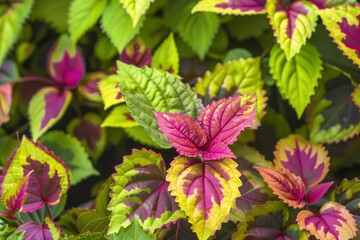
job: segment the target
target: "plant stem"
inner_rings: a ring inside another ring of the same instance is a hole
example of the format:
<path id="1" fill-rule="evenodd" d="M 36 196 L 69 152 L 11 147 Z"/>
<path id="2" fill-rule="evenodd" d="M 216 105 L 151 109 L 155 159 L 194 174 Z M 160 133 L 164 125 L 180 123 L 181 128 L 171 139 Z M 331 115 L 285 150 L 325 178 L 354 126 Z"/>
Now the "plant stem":
<path id="1" fill-rule="evenodd" d="M 51 211 L 49 205 L 45 204 L 47 212 L 48 218 L 49 216 L 52 220 L 53 219 Z"/>

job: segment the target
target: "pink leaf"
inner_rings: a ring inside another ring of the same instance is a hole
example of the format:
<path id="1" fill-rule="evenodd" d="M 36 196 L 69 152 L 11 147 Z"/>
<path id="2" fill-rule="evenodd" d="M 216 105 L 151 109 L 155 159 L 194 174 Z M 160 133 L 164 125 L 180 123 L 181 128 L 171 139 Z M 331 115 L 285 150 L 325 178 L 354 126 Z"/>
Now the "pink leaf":
<path id="1" fill-rule="evenodd" d="M 314 204 L 323 196 L 333 183 L 334 182 L 325 182 L 327 183 L 322 183 L 315 186 L 310 189 L 307 193 L 304 200 L 305 201 L 309 204 L 311 205 Z"/>
<path id="2" fill-rule="evenodd" d="M 19 226 L 17 229 L 18 232 L 23 231 L 25 232 L 24 239 L 25 240 L 50 240 L 59 239 L 59 238 L 61 234 L 60 230 L 55 224 L 53 220 L 47 217 L 44 221 L 41 227 L 36 222 L 32 221 L 25 223 Z"/>
<path id="3" fill-rule="evenodd" d="M 236 156 L 235 156 L 227 145 L 221 142 L 215 142 L 213 141 L 211 142 L 205 146 L 205 150 L 203 151 L 202 155 L 205 160 L 214 160 L 226 158 L 236 158 Z"/>
<path id="4" fill-rule="evenodd" d="M 179 153 L 183 155 L 192 157 L 200 155 L 202 152 L 200 148 L 207 143 L 207 139 L 205 134 L 198 123 L 190 117 L 186 115 L 177 113 L 163 113 L 155 112 L 156 117 L 161 131 L 166 135 L 171 146 L 173 146 Z"/>
<path id="5" fill-rule="evenodd" d="M 214 102 L 206 107 L 201 113 L 198 119 L 198 121 L 208 137 L 209 141 L 221 142 L 227 145 L 232 144 L 237 138 L 241 131 L 243 131 L 246 127 L 250 127 L 253 122 L 254 122 L 256 113 L 256 96 L 238 96 L 236 97 L 232 97 Z"/>

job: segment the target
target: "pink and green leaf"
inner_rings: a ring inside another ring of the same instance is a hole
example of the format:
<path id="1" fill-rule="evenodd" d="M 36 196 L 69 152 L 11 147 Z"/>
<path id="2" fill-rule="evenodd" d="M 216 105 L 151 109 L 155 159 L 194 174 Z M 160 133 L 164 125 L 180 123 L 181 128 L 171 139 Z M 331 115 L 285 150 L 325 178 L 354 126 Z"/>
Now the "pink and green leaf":
<path id="1" fill-rule="evenodd" d="M 67 90 L 62 91 L 54 87 L 44 87 L 39 90 L 31 99 L 29 104 L 28 111 L 29 116 L 30 120 L 30 127 L 32 134 L 33 139 L 36 140 L 44 133 L 50 128 L 57 123 L 64 114 L 68 107 L 72 98 L 72 94 L 71 91 Z"/>
<path id="2" fill-rule="evenodd" d="M 306 230 L 310 232 L 310 234 L 314 236 L 318 239 L 351 239 L 356 236 L 357 231 L 355 220 L 352 214 L 343 206 L 338 203 L 334 202 L 327 202 L 322 206 L 318 215 L 316 215 L 311 212 L 307 210 L 304 210 L 299 213 L 297 217 L 297 222 L 301 230 Z"/>
<path id="3" fill-rule="evenodd" d="M 286 6 L 281 0 L 269 0 L 266 5 L 266 7 L 270 21 L 270 23 L 275 31 L 275 35 L 280 46 L 284 51 L 287 59 L 289 60 L 293 57 L 299 52 L 301 48 L 306 42 L 307 38 L 310 38 L 312 33 L 315 29 L 317 18 L 317 14 L 315 6 L 308 2 L 302 1 L 293 1 Z"/>
<path id="4" fill-rule="evenodd" d="M 350 4 L 346 6 L 340 6 L 333 8 L 326 9 L 319 11 L 322 20 L 334 41 L 338 46 L 338 47 L 343 53 L 346 56 L 355 64 L 360 67 L 360 5 L 351 6 Z"/>
<path id="5" fill-rule="evenodd" d="M 200 240 L 205 240 L 214 235 L 215 231 L 221 228 L 221 224 L 228 220 L 231 207 L 235 207 L 235 199 L 240 196 L 239 188 L 241 184 L 239 171 L 236 169 L 237 165 L 233 160 L 227 158 L 220 160 L 201 162 L 200 159 L 177 156 L 171 164 L 171 168 L 168 170 L 167 179 L 170 183 L 169 188 L 173 196 L 176 196 L 176 200 L 179 204 L 180 208 L 185 212 L 189 222 L 192 224 L 192 229 L 197 235 Z"/>
<path id="6" fill-rule="evenodd" d="M 279 168 L 287 169 L 296 175 L 300 177 L 307 187 L 312 187 L 319 183 L 324 179 L 326 175 L 329 170 L 329 159 L 328 154 L 324 147 L 319 144 L 313 143 L 306 140 L 299 135 L 290 135 L 289 137 L 282 139 L 277 143 L 275 153 L 274 151 L 275 161 L 275 165 Z"/>
<path id="7" fill-rule="evenodd" d="M 266 0 L 202 0 L 193 8 L 192 12 L 204 11 L 205 12 L 214 12 L 222 14 L 245 15 L 258 14 L 262 14 L 266 12 L 265 8 Z"/>
<path id="8" fill-rule="evenodd" d="M 304 207 L 305 203 L 303 201 L 306 191 L 305 185 L 301 178 L 292 173 L 286 169 L 276 169 L 265 167 L 261 167 L 257 166 L 256 168 L 264 179 L 264 180 L 277 196 L 286 203 L 290 206 L 296 208 L 300 208 Z"/>
<path id="9" fill-rule="evenodd" d="M 28 240 L 33 239 L 38 239 L 55 240 L 60 238 L 61 234 L 61 230 L 57 227 L 55 223 L 51 218 L 47 217 L 44 220 L 43 224 L 41 226 L 37 223 L 33 221 L 27 222 L 19 226 L 17 229 L 18 232 L 23 231 L 25 232 L 24 239 Z"/>
<path id="10" fill-rule="evenodd" d="M 5 83 L 7 84 L 0 85 L 0 126 L 4 123 L 9 121 L 10 120 L 10 116 L 9 115 L 11 107 L 12 101 L 12 85 L 9 83 Z M 1 79 L 1 75 L 0 77 Z"/>
<path id="11" fill-rule="evenodd" d="M 2 175 L 0 176 L 1 190 L 3 192 L 5 192 L 13 186 L 17 182 L 25 176 L 30 171 L 29 167 L 29 158 L 36 162 L 36 166 L 40 167 L 40 163 L 44 168 L 46 164 L 49 169 L 47 172 L 50 179 L 59 178 L 59 184 L 61 189 L 60 196 L 66 193 L 68 189 L 70 184 L 67 167 L 65 165 L 63 161 L 52 152 L 48 151 L 46 147 L 42 146 L 39 142 L 36 143 L 24 136 L 22 139 L 20 144 L 9 159 L 8 163 L 4 166 Z M 29 185 L 32 180 L 33 176 L 30 176 Z"/>
<path id="12" fill-rule="evenodd" d="M 111 212 L 108 234 L 118 233 L 121 228 L 125 228 L 130 225 L 133 220 L 137 218 L 141 226 L 146 230 L 153 232 L 157 229 L 170 224 L 174 222 L 180 218 L 184 217 L 184 212 L 180 210 L 174 198 L 168 190 L 169 183 L 165 180 L 166 172 L 165 162 L 161 156 L 152 151 L 143 149 L 141 150 L 133 150 L 132 155 L 125 156 L 122 164 L 116 167 L 116 172 L 113 176 L 114 182 L 111 186 L 112 191 L 111 198 L 108 208 Z"/>
<path id="13" fill-rule="evenodd" d="M 78 87 L 78 89 L 81 95 L 86 99 L 93 102 L 102 102 L 102 100 L 100 92 L 98 85 L 99 82 L 107 77 L 107 75 L 103 72 L 99 71 L 97 72 L 93 72 L 88 74 L 85 78 L 85 79 L 84 83 L 80 84 Z"/>
<path id="14" fill-rule="evenodd" d="M 79 83 L 83 77 L 85 73 L 85 63 L 81 53 L 76 47 L 71 40 L 67 35 L 62 35 L 55 43 L 48 54 L 47 66 L 49 74 L 54 81 L 61 86 L 65 86 L 71 89 L 75 88 Z"/>
<path id="15" fill-rule="evenodd" d="M 152 56 L 151 51 L 140 38 L 136 38 L 124 49 L 120 56 L 120 61 L 124 62 L 124 63 L 133 65 L 140 68 L 146 66 L 150 66 Z"/>
<path id="16" fill-rule="evenodd" d="M 317 6 L 317 8 L 321 10 L 321 9 L 334 7 L 339 5 L 348 4 L 346 3 L 351 1 L 343 0 L 310 0 L 310 2 Z"/>

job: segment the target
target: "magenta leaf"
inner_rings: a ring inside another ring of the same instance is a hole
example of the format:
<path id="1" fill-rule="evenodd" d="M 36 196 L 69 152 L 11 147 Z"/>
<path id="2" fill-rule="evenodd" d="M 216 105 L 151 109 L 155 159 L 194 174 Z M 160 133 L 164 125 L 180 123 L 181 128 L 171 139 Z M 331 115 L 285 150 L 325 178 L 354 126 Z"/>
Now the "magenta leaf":
<path id="1" fill-rule="evenodd" d="M 265 10 L 265 8 L 266 0 L 229 0 L 225 2 L 217 4 L 216 7 L 221 8 L 227 9 L 229 8 L 233 10 L 240 10 L 240 12 L 261 12 Z"/>
<path id="2" fill-rule="evenodd" d="M 232 151 L 230 149 L 227 145 L 221 142 L 216 142 L 212 141 L 203 148 L 205 149 L 202 153 L 203 158 L 207 160 L 213 160 L 225 158 L 236 158 Z"/>
<path id="3" fill-rule="evenodd" d="M 25 232 L 24 239 L 25 240 L 54 240 L 59 239 L 59 238 L 61 234 L 60 229 L 56 226 L 54 221 L 51 219 L 47 217 L 44 221 L 42 226 L 37 225 L 39 224 L 33 221 L 25 223 L 19 226 L 17 229 L 18 232 L 23 231 Z"/>
<path id="4" fill-rule="evenodd" d="M 157 119 L 160 129 L 168 138 L 169 143 L 181 154 L 183 155 L 192 157 L 200 155 L 202 152 L 200 148 L 206 144 L 207 138 L 204 132 L 196 121 L 190 117 L 184 114 L 174 113 L 164 113 L 154 112 Z"/>
<path id="5" fill-rule="evenodd" d="M 304 200 L 306 202 L 310 205 L 315 204 L 327 191 L 331 186 L 334 183 L 332 182 L 325 182 L 327 183 L 322 183 L 317 185 L 313 187 L 307 192 L 305 197 Z"/>
<path id="6" fill-rule="evenodd" d="M 342 33 L 345 34 L 346 37 L 342 40 L 345 46 L 350 49 L 354 50 L 356 53 L 358 58 L 360 58 L 360 24 L 349 24 L 348 19 L 344 17 L 341 22 L 338 23 Z M 356 16 L 357 20 L 360 21 L 360 14 Z"/>
<path id="7" fill-rule="evenodd" d="M 222 99 L 214 102 L 206 107 L 201 113 L 198 119 L 198 122 L 205 132 L 207 136 L 209 141 L 221 142 L 227 145 L 231 144 L 236 141 L 237 137 L 246 127 L 250 127 L 253 122 L 254 122 L 256 113 L 256 96 L 238 96 L 236 97 L 230 97 L 226 99 Z"/>
<path id="8" fill-rule="evenodd" d="M 128 64 L 134 65 L 138 67 L 150 66 L 152 56 L 151 54 L 151 50 L 145 46 L 145 45 L 140 39 L 136 39 L 126 47 L 123 51 L 120 57 L 120 60 L 125 63 Z"/>
<path id="9" fill-rule="evenodd" d="M 28 186 L 26 191 L 28 196 L 23 206 L 22 211 L 25 212 L 31 212 L 41 208 L 45 205 L 55 205 L 59 203 L 61 196 L 62 189 L 60 182 L 60 178 L 57 171 L 51 174 L 49 164 L 40 162 L 32 159 L 29 156 L 26 161 L 30 164 L 24 166 L 24 175 L 30 174 Z"/>

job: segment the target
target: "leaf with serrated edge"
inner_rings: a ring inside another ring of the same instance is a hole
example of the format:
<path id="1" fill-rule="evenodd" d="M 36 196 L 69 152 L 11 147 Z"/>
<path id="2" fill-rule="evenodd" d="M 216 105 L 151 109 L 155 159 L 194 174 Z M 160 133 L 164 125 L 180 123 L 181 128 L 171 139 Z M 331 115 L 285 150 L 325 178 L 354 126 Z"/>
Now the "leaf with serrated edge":
<path id="1" fill-rule="evenodd" d="M 240 172 L 236 169 L 237 165 L 233 160 L 227 158 L 222 160 L 209 161 L 203 162 L 198 159 L 183 157 L 185 156 L 178 156 L 173 161 L 167 175 L 166 179 L 170 182 L 169 189 L 172 195 L 176 196 L 176 200 L 179 204 L 180 208 L 186 213 L 188 220 L 192 225 L 192 229 L 197 235 L 200 240 L 205 240 L 214 235 L 215 231 L 221 228 L 221 224 L 227 221 L 231 207 L 235 207 L 235 199 L 240 196 L 239 188 L 242 184 L 240 180 Z"/>
<path id="2" fill-rule="evenodd" d="M 134 28 L 137 24 L 142 15 L 144 15 L 147 10 L 150 6 L 151 2 L 156 1 L 154 0 L 120 0 L 121 5 L 122 4 L 126 11 L 130 16 L 132 20 L 132 24 Z"/>
<path id="3" fill-rule="evenodd" d="M 73 42 L 77 42 L 80 37 L 89 29 L 95 24 L 101 15 L 105 8 L 108 0 L 73 0 L 70 6 L 69 13 L 69 31 Z"/>
<path id="4" fill-rule="evenodd" d="M 132 26 L 132 22 L 130 17 L 122 6 L 119 2 L 119 0 L 110 0 L 110 1 L 105 9 L 101 19 L 101 25 L 102 29 L 107 35 L 111 41 L 117 49 L 120 54 L 125 47 L 135 36 L 139 31 L 142 26 L 145 17 L 140 18 L 139 22 L 137 23 L 135 27 Z M 119 37 L 119 33 L 121 33 L 121 37 Z"/>
<path id="5" fill-rule="evenodd" d="M 108 208 L 111 212 L 109 228 L 107 234 L 119 233 L 120 228 L 125 228 L 130 225 L 133 220 L 137 218 L 141 226 L 146 230 L 153 232 L 157 229 L 169 224 L 180 218 L 184 217 L 184 213 L 180 210 L 173 197 L 168 190 L 169 183 L 165 180 L 166 168 L 162 156 L 150 150 L 143 149 L 141 150 L 133 150 L 132 154 L 124 157 L 123 163 L 116 167 L 116 172 L 113 176 L 114 182 L 111 186 L 111 199 Z"/>
<path id="6" fill-rule="evenodd" d="M 325 177 L 329 170 L 330 160 L 327 152 L 324 147 L 319 144 L 310 142 L 306 140 L 300 135 L 291 135 L 286 138 L 279 140 L 276 146 L 276 150 L 274 151 L 275 161 L 274 159 L 275 164 L 278 168 L 282 168 L 290 170 L 293 173 L 301 178 L 307 187 L 312 187 L 321 182 Z"/>
<path id="7" fill-rule="evenodd" d="M 359 109 L 360 107 L 360 83 L 354 90 L 352 94 L 352 99 L 355 104 Z"/>
<path id="8" fill-rule="evenodd" d="M 164 148 L 168 148 L 170 147 L 166 138 L 158 129 L 158 125 L 153 111 L 162 112 L 172 112 L 183 113 L 195 119 L 198 115 L 200 111 L 200 103 L 196 95 L 187 84 L 182 83 L 178 78 L 167 73 L 163 73 L 157 70 L 145 67 L 141 69 L 134 66 L 124 64 L 118 61 L 118 71 L 121 91 L 123 94 L 127 105 L 133 118 L 144 128 L 157 144 Z"/>
<path id="9" fill-rule="evenodd" d="M 19 2 L 11 2 L 7 5 L 2 6 L 3 10 L 2 14 L 0 17 L 0 67 L 6 55 L 12 46 L 15 42 L 21 30 L 21 26 L 29 14 L 34 1 L 32 0 L 26 0 Z"/>
<path id="10" fill-rule="evenodd" d="M 106 118 L 101 125 L 101 127 L 114 127 L 129 128 L 139 126 L 139 125 L 131 116 L 127 106 L 124 104 L 116 106 L 115 106 L 110 113 Z"/>
<path id="11" fill-rule="evenodd" d="M 298 213 L 297 218 L 297 222 L 301 230 L 306 230 L 310 232 L 310 234 L 314 236 L 318 239 L 340 239 L 342 240 L 351 239 L 356 236 L 357 229 L 355 220 L 352 214 L 343 206 L 338 203 L 334 202 L 327 202 L 321 207 L 320 212 L 318 216 L 307 210 L 304 210 Z"/>
<path id="12" fill-rule="evenodd" d="M 124 100 L 120 91 L 118 80 L 118 76 L 116 75 L 109 75 L 109 76 L 101 80 L 98 84 L 102 99 L 104 103 L 104 108 L 105 110 L 114 105 L 124 102 Z"/>
<path id="13" fill-rule="evenodd" d="M 266 7 L 271 24 L 275 32 L 275 36 L 277 37 L 277 41 L 285 53 L 287 60 L 292 59 L 300 50 L 315 29 L 317 18 L 317 14 L 315 6 L 308 2 L 302 1 L 295 1 L 290 4 L 290 6 L 284 6 L 281 0 L 269 0 L 266 5 Z"/>
<path id="14" fill-rule="evenodd" d="M 258 1 L 259 0 L 202 0 L 193 8 L 192 12 L 204 11 L 207 12 L 214 12 L 222 14 L 244 15 L 257 14 L 262 14 L 266 12 L 265 7 L 266 1 L 262 0 Z"/>
<path id="15" fill-rule="evenodd" d="M 70 90 L 61 91 L 54 87 L 44 87 L 39 90 L 31 99 L 29 104 L 28 111 L 30 123 L 30 127 L 32 134 L 33 139 L 36 140 L 44 133 L 55 124 L 57 123 L 64 114 L 68 107 L 72 98 L 72 94 Z"/>
<path id="16" fill-rule="evenodd" d="M 298 118 L 301 117 L 305 109 L 310 102 L 311 97 L 315 92 L 315 88 L 318 84 L 318 80 L 321 76 L 322 64 L 321 56 L 315 46 L 308 44 L 301 48 L 300 53 L 290 60 L 287 60 L 284 53 L 278 44 L 272 50 L 270 54 L 270 61 L 269 59 L 270 70 L 273 76 L 276 80 L 276 84 L 282 96 L 286 99 L 288 99 L 291 105 L 296 111 Z"/>
<path id="17" fill-rule="evenodd" d="M 326 9 L 319 11 L 320 16 L 323 22 L 330 34 L 334 41 L 338 46 L 338 47 L 343 53 L 346 56 L 355 64 L 360 68 L 360 5 L 351 6 L 349 5 L 347 6 L 341 6 L 334 8 Z"/>
<path id="18" fill-rule="evenodd" d="M 113 240 L 125 240 L 123 239 L 130 240 L 156 240 L 156 239 L 155 235 L 151 235 L 149 232 L 145 232 L 141 225 L 140 226 L 139 222 L 137 218 L 135 218 L 130 225 L 126 228 L 121 228 L 118 234 L 113 234 L 110 239 Z"/>
<path id="19" fill-rule="evenodd" d="M 162 43 L 159 47 L 155 52 L 151 62 L 151 67 L 154 68 L 161 70 L 166 71 L 174 75 L 177 75 L 179 71 L 179 60 L 180 62 L 178 50 L 175 42 L 173 33 L 171 33 Z"/>

